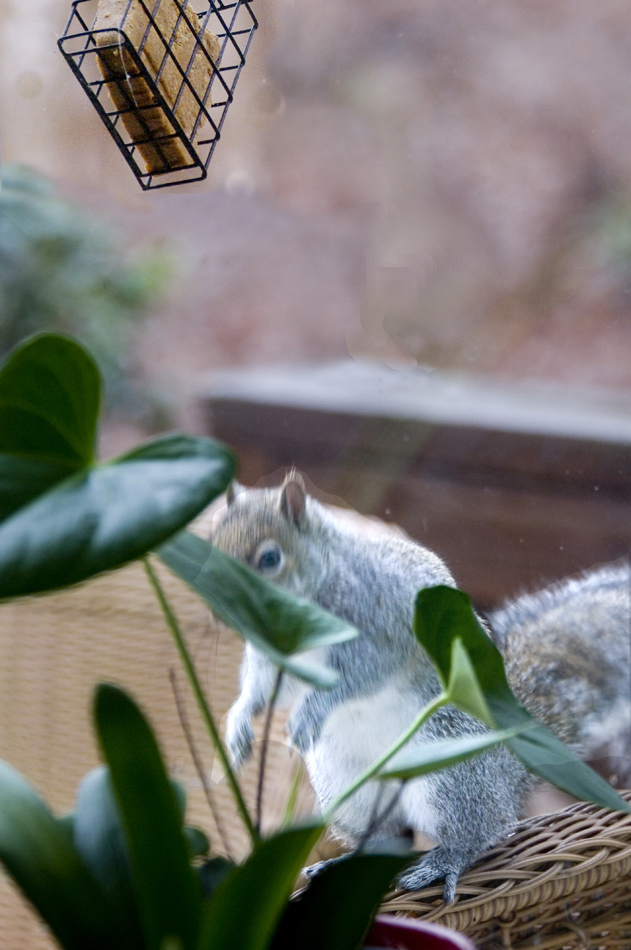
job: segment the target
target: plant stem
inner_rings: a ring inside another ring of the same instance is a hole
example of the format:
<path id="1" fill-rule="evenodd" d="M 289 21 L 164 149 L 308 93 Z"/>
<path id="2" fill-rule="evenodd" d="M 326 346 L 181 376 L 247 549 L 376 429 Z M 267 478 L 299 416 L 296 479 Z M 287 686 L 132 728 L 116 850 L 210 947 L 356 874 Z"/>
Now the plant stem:
<path id="1" fill-rule="evenodd" d="M 328 807 L 323 814 L 323 820 L 325 824 L 329 823 L 337 809 L 366 782 L 375 776 L 380 770 L 413 735 L 424 723 L 428 718 L 449 701 L 449 696 L 443 691 L 439 696 L 424 707 L 409 727 L 384 754 L 354 780 Z"/>
<path id="2" fill-rule="evenodd" d="M 227 857 L 235 864 L 236 860 L 231 851 L 229 840 L 219 811 L 214 800 L 203 764 L 196 747 L 187 714 L 184 699 L 181 694 L 175 671 L 172 667 L 169 671 L 170 679 L 180 723 L 188 745 L 190 753 L 218 832 Z"/>
<path id="3" fill-rule="evenodd" d="M 390 801 L 381 814 L 376 813 L 372 816 L 367 828 L 355 849 L 357 852 L 362 851 L 378 829 L 387 819 L 391 814 L 399 803 L 402 796 L 406 781 L 400 781 L 397 789 Z"/>
<path id="4" fill-rule="evenodd" d="M 240 788 L 232 769 L 209 706 L 205 697 L 176 619 L 157 576 L 146 555 L 143 559 L 144 567 L 162 609 L 167 625 L 170 630 L 203 718 L 229 782 L 237 808 L 254 846 L 260 841 L 260 837 L 251 819 Z"/>
<path id="5" fill-rule="evenodd" d="M 292 777 L 290 788 L 284 812 L 281 828 L 283 830 L 290 827 L 295 811 L 301 784 L 304 773 L 304 765 L 302 759 L 297 752 L 298 761 Z"/>
<path id="6" fill-rule="evenodd" d="M 374 832 L 381 804 L 385 790 L 385 784 L 381 783 L 375 796 L 370 816 L 365 829 L 355 848 L 355 852 L 361 852 Z"/>
<path id="7" fill-rule="evenodd" d="M 283 673 L 282 669 L 278 669 L 272 694 L 268 706 L 264 729 L 262 746 L 260 756 L 258 780 L 256 806 L 255 828 L 260 835 L 261 828 L 263 791 L 266 761 L 273 715 L 282 681 Z"/>

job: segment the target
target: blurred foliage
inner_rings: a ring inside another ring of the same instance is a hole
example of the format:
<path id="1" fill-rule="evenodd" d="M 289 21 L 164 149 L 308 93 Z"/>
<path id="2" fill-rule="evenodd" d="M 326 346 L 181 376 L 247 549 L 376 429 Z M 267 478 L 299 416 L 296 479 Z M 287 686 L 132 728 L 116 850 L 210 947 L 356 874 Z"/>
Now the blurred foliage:
<path id="1" fill-rule="evenodd" d="M 600 263 L 611 271 L 620 291 L 628 293 L 628 286 L 631 282 L 631 206 L 624 196 L 617 195 L 611 199 L 601 201 L 595 211 L 591 225 L 600 249 Z"/>
<path id="2" fill-rule="evenodd" d="M 57 196 L 51 183 L 36 172 L 23 166 L 3 165 L 0 193 L 0 359 L 25 337 L 42 330 L 63 332 L 75 336 L 90 348 L 104 377 L 107 410 L 150 426 L 160 422 L 157 418 L 164 410 L 134 377 L 133 342 L 141 319 L 164 288 L 170 269 L 166 255 L 154 249 L 131 255 L 116 232 L 97 215 L 86 212 Z"/>

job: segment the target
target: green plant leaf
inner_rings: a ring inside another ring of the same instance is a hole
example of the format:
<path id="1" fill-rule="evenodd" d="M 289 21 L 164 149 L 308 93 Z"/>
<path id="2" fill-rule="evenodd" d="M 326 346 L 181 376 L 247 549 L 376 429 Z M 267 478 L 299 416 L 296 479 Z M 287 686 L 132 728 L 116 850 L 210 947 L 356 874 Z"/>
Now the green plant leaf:
<path id="1" fill-rule="evenodd" d="M 451 676 L 452 641 L 459 637 L 473 665 L 476 677 L 496 728 L 504 729 L 533 726 L 521 735 L 508 740 L 506 744 L 528 769 L 576 797 L 615 810 L 631 812 L 631 808 L 610 785 L 577 757 L 542 724 L 537 721 L 514 697 L 507 681 L 501 655 L 477 619 L 469 598 L 464 592 L 442 585 L 421 590 L 417 596 L 413 626 L 415 634 L 439 671 L 442 681 L 449 683 Z"/>
<path id="2" fill-rule="evenodd" d="M 183 831 L 182 815 L 173 786 L 169 779 L 155 738 L 148 722 L 130 697 L 117 687 L 102 683 L 96 690 L 95 715 L 97 730 L 105 758 L 110 768 L 112 783 L 124 825 L 143 931 L 147 950 L 159 950 L 168 939 L 181 941 L 184 950 L 191 950 L 195 945 L 200 922 L 201 900 L 199 889 L 189 858 L 188 846 Z"/>
<path id="3" fill-rule="evenodd" d="M 0 521 L 36 496 L 93 461 L 100 396 L 100 377 L 94 361 L 80 345 L 66 337 L 49 334 L 42 334 L 29 340 L 14 350 L 0 369 Z"/>
<path id="4" fill-rule="evenodd" d="M 0 600 L 39 593 L 79 582 L 141 556 L 181 529 L 227 487 L 234 474 L 234 460 L 228 451 L 213 440 L 174 435 L 152 441 L 109 463 L 96 465 L 94 457 L 101 384 L 98 370 L 91 356 L 76 341 L 61 335 L 45 333 L 31 338 L 14 350 L 0 369 Z"/>
<path id="5" fill-rule="evenodd" d="M 456 637 L 452 643 L 452 651 L 447 690 L 450 700 L 462 710 L 479 719 L 492 728 L 494 727 L 493 719 L 477 679 L 473 665 L 460 637 Z"/>
<path id="6" fill-rule="evenodd" d="M 207 835 L 199 828 L 192 826 L 185 826 L 183 830 L 186 838 L 189 850 L 190 856 L 194 858 L 204 856 L 208 854 L 210 850 L 210 842 Z"/>
<path id="7" fill-rule="evenodd" d="M 81 470 L 32 501 L 0 524 L 0 599 L 39 593 L 77 583 L 104 571 L 116 568 L 142 555 L 179 530 L 225 489 L 234 472 L 233 458 L 225 449 L 213 440 L 176 435 L 163 437 L 109 463 Z"/>
<path id="8" fill-rule="evenodd" d="M 210 543 L 188 532 L 182 532 L 156 551 L 166 565 L 192 588 L 210 607 L 215 615 L 263 653 L 276 665 L 318 687 L 329 687 L 337 683 L 337 673 L 307 658 L 293 655 L 331 644 L 339 643 L 357 636 L 357 631 L 344 621 L 305 600 L 296 597 L 267 581 L 246 566 L 213 547 Z"/>
<path id="9" fill-rule="evenodd" d="M 392 855 L 359 853 L 330 864 L 311 880 L 308 888 L 287 906 L 271 946 L 273 950 L 283 950 L 294 947 L 303 950 L 354 950 L 363 946 L 363 941 L 382 900 L 397 874 L 409 864 L 414 855 Z"/>
<path id="10" fill-rule="evenodd" d="M 537 728 L 534 724 L 482 735 L 469 736 L 465 738 L 441 740 L 405 748 L 395 755 L 375 777 L 383 780 L 392 779 L 408 780 L 455 764 L 487 750 L 512 738 L 527 728 Z"/>
<path id="11" fill-rule="evenodd" d="M 242 948 L 249 950 L 265 950 L 269 947 L 278 923 L 290 896 L 293 885 L 311 850 L 324 830 L 323 824 L 314 824 L 281 832 L 265 840 L 255 848 L 244 864 L 231 871 L 217 888 L 212 897 L 204 906 L 202 928 L 197 950 L 235 950 Z"/>
<path id="12" fill-rule="evenodd" d="M 69 842 L 74 848 L 74 830 L 75 812 L 68 812 L 60 816 L 56 816 L 56 821 L 58 826 L 65 834 Z"/>
<path id="13" fill-rule="evenodd" d="M 73 827 L 74 846 L 117 911 L 124 925 L 124 930 L 130 946 L 140 948 L 143 943 L 136 893 L 132 876 L 130 857 L 120 813 L 107 767 L 100 766 L 89 773 L 81 782 L 78 789 Z"/>
<path id="14" fill-rule="evenodd" d="M 221 856 L 215 856 L 203 862 L 203 864 L 196 867 L 197 874 L 204 897 L 209 898 L 232 870 L 235 868 L 235 864 L 231 861 Z"/>
<path id="15" fill-rule="evenodd" d="M 0 453 L 0 522 L 68 476 L 70 471 L 66 466 L 22 458 L 4 453 Z M 3 420 L 0 412 L 0 431 Z"/>
<path id="16" fill-rule="evenodd" d="M 90 464 L 94 457 L 101 384 L 98 368 L 88 353 L 75 341 L 65 336 L 44 333 L 31 338 L 15 349 L 0 370 L 0 452 L 28 459 L 56 464 L 75 470 Z"/>
<path id="17" fill-rule="evenodd" d="M 119 919 L 92 875 L 71 844 L 67 828 L 57 820 L 23 777 L 4 762 L 0 762 L 0 859 L 11 876 L 47 924 L 65 950 L 109 950 L 113 947 L 130 948 L 124 929 L 119 923 Z"/>

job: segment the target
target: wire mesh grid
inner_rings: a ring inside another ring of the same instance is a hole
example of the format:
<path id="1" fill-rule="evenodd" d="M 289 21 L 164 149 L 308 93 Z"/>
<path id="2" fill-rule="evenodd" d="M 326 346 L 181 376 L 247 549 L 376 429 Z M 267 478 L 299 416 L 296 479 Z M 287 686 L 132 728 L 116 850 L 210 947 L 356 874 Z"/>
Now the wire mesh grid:
<path id="1" fill-rule="evenodd" d="M 97 0 L 75 0 L 67 25 L 58 46 L 144 190 L 204 179 L 258 23 L 247 0 L 213 1 L 199 13 L 185 0 Z"/>

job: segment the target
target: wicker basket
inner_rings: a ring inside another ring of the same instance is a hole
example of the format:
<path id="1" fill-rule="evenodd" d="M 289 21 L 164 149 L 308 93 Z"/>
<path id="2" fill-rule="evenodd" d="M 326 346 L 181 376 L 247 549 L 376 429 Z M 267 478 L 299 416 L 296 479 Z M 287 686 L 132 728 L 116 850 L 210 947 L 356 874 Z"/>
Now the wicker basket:
<path id="1" fill-rule="evenodd" d="M 172 772 L 187 788 L 189 820 L 207 830 L 216 850 L 225 852 L 192 762 L 177 714 L 168 672 L 180 668 L 160 611 L 139 564 L 67 591 L 0 607 L 0 756 L 22 771 L 58 813 L 72 808 L 77 782 L 99 760 L 90 722 L 90 701 L 96 681 L 118 682 L 132 693 L 151 717 Z M 395 896 L 386 902 L 384 910 L 424 917 L 470 934 L 481 946 L 554 948 L 581 947 L 631 948 L 631 818 L 579 804 L 559 814 L 531 820 L 461 879 L 456 905 L 443 906 L 438 887 L 415 895 Z M 216 715 L 223 718 L 237 692 L 241 644 L 235 635 L 210 625 L 206 607 L 164 569 L 160 573 L 186 635 Z M 3 950 L 51 950 L 56 945 L 8 879 L 0 876 L 0 933 Z M 213 767 L 213 754 L 192 699 L 180 676 L 193 738 L 211 778 L 212 790 L 233 855 L 242 855 L 248 844 L 225 783 Z M 281 720 L 273 727 L 264 794 L 264 826 L 273 827 L 282 813 L 297 759 L 284 740 Z M 257 770 L 256 754 L 243 773 L 246 800 L 254 801 Z M 305 781 L 299 800 L 299 811 L 312 809 L 312 797 Z M 315 857 L 326 856 L 326 845 Z"/>
<path id="2" fill-rule="evenodd" d="M 442 887 L 431 887 L 415 894 L 391 895 L 381 909 L 437 922 L 467 934 L 482 948 L 557 950 L 564 948 L 605 948 L 609 950 L 631 950 L 631 815 L 613 812 L 582 802 L 554 814 L 538 816 L 522 823 L 514 835 L 492 850 L 460 879 L 455 903 L 446 906 L 441 898 Z M 624 797 L 631 802 L 631 792 L 625 792 Z"/>

